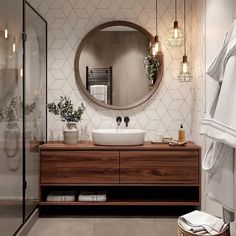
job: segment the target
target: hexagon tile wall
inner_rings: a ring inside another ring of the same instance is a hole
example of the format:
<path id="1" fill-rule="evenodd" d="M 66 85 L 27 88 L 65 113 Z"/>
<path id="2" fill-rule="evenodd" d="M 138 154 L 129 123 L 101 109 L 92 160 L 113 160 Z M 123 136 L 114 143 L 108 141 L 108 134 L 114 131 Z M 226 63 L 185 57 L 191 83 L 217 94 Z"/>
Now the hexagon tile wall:
<path id="1" fill-rule="evenodd" d="M 73 101 L 77 103 L 83 102 L 87 108 L 86 112 L 80 125 L 81 135 L 81 139 L 90 139 L 90 130 L 95 128 L 112 127 L 116 127 L 115 118 L 118 115 L 124 116 L 128 115 L 131 119 L 130 126 L 137 128 L 142 128 L 147 130 L 146 140 L 151 140 L 154 136 L 156 131 L 160 132 L 167 136 L 177 137 L 177 133 L 180 124 L 184 124 L 188 137 L 191 138 L 192 117 L 192 83 L 180 83 L 177 78 L 180 62 L 182 58 L 182 49 L 177 49 L 167 48 L 162 39 L 162 49 L 164 56 L 164 60 L 165 68 L 163 81 L 155 94 L 144 104 L 134 109 L 123 111 L 114 111 L 105 109 L 91 103 L 86 98 L 78 88 L 75 81 L 73 68 L 75 53 L 78 45 L 86 33 L 96 26 L 102 23 L 113 20 L 124 20 L 133 22 L 142 26 L 148 30 L 153 34 L 155 33 L 155 0 L 65 0 L 30 0 L 30 2 L 48 22 L 48 101 L 50 102 L 58 98 L 62 95 L 70 96 Z M 158 17 L 160 36 L 162 38 L 173 23 L 174 9 L 174 0 L 159 0 L 159 10 Z M 49 113 L 49 121 L 48 125 L 49 129 L 48 138 L 55 140 L 62 138 L 62 130 L 63 124 Z M 191 14 L 190 15 L 192 0 L 187 0 L 188 25 L 187 32 L 190 32 Z M 179 1 L 179 22 L 182 26 L 183 12 L 183 7 L 181 1 Z"/>

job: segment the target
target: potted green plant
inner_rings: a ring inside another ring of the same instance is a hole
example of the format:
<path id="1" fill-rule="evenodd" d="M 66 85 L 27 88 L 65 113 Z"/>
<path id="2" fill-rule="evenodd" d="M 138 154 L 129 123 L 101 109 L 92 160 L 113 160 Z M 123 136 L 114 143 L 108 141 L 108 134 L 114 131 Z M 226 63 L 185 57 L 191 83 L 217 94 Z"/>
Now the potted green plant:
<path id="1" fill-rule="evenodd" d="M 82 115 L 85 111 L 85 107 L 83 103 L 80 104 L 82 105 L 75 108 L 74 109 L 74 105 L 72 103 L 71 99 L 65 96 L 61 96 L 58 103 L 57 104 L 53 102 L 47 105 L 49 112 L 53 113 L 54 115 L 59 116 L 61 121 L 66 122 L 66 125 L 64 129 L 64 140 L 65 144 L 77 144 L 78 142 L 79 136 L 79 132 L 77 127 L 77 123 L 82 120 L 81 119 Z"/>
<path id="2" fill-rule="evenodd" d="M 154 56 L 150 55 L 147 55 L 144 60 L 144 65 L 146 69 L 146 75 L 147 79 L 149 79 L 151 83 L 151 85 L 154 84 L 158 76 L 159 69 L 160 63 L 158 58 Z"/>

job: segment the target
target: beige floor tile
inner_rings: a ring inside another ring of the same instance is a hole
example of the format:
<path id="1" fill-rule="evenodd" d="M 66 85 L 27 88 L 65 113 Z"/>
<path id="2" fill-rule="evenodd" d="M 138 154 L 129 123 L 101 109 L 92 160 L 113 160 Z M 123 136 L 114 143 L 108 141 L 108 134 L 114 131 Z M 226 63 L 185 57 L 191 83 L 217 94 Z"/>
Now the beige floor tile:
<path id="1" fill-rule="evenodd" d="M 95 220 L 94 219 L 72 218 L 40 218 L 36 223 L 32 229 L 29 233 L 28 236 L 81 236 L 92 236 L 94 225 Z"/>
<path id="2" fill-rule="evenodd" d="M 177 219 L 157 218 L 158 219 L 152 218 L 40 218 L 36 223 L 28 235 L 29 236 L 176 236 L 177 224 Z"/>
<path id="3" fill-rule="evenodd" d="M 127 219 L 122 221 L 123 220 L 119 220 L 115 221 L 114 218 L 111 223 L 111 221 L 106 223 L 95 223 L 94 232 L 92 236 L 157 236 L 157 232 L 155 227 L 155 223 L 147 223 L 149 222 L 143 223 L 139 220 L 140 221 L 135 221 Z"/>
<path id="4" fill-rule="evenodd" d="M 13 235 L 15 233 L 22 223 L 22 219 L 20 218 L 12 218 L 14 217 L 10 218 L 11 217 L 7 218 L 1 218 L 0 216 L 0 236 L 6 236 Z"/>
<path id="5" fill-rule="evenodd" d="M 137 218 L 126 217 L 122 218 L 97 218 L 95 219 L 95 223 L 128 223 L 126 222 L 131 223 L 137 223 L 135 224 L 144 223 L 154 223 L 156 222 L 155 218 Z"/>
<path id="6" fill-rule="evenodd" d="M 156 223 L 155 223 L 158 236 L 176 236 L 177 234 L 177 220 L 176 218 L 172 218 L 168 219 L 168 218 L 163 219 L 159 218 L 160 219 L 156 219 Z"/>

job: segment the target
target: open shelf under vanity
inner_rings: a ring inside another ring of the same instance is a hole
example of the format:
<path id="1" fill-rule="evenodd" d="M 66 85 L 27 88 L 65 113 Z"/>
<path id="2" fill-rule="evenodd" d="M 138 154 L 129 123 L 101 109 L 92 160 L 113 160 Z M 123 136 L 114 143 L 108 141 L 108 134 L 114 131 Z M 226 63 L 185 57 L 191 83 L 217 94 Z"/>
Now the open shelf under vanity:
<path id="1" fill-rule="evenodd" d="M 199 186 L 164 186 L 166 187 L 158 186 L 88 186 L 41 186 L 42 195 L 40 205 L 97 205 L 101 206 L 112 205 L 122 205 L 127 206 L 131 205 L 136 206 L 142 205 L 145 206 L 200 206 L 199 195 Z M 76 200 L 71 202 L 61 201 L 56 202 L 54 201 L 47 201 L 46 198 L 50 191 L 72 191 L 76 192 Z M 90 201 L 85 202 L 81 201 L 78 201 L 78 196 L 81 191 L 102 191 L 107 192 L 107 200 L 102 202 Z"/>

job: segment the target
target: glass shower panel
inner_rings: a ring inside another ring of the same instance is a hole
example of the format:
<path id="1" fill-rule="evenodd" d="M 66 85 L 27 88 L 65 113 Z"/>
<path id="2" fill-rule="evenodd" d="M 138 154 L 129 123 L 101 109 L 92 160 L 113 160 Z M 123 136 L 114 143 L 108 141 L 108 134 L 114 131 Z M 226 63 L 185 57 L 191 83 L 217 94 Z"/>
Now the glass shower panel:
<path id="1" fill-rule="evenodd" d="M 6 236 L 13 235 L 23 222 L 23 191 L 22 184 L 23 180 L 22 173 L 22 152 L 23 122 L 22 118 L 23 110 L 23 74 L 22 70 L 23 56 L 22 41 L 23 17 L 23 0 L 0 0 L 0 236 Z"/>
<path id="2" fill-rule="evenodd" d="M 47 24 L 45 20 L 28 4 L 25 5 L 25 21 L 26 37 L 27 39 L 25 43 L 25 117 L 25 141 L 26 145 L 25 154 L 25 178 L 27 185 L 25 199 L 25 211 L 27 218 L 38 204 L 38 187 L 39 179 L 38 181 L 39 174 L 38 170 L 39 168 L 38 164 L 39 162 L 38 145 L 42 142 L 46 140 L 46 63 L 47 54 L 46 56 L 47 37 L 46 34 Z"/>

